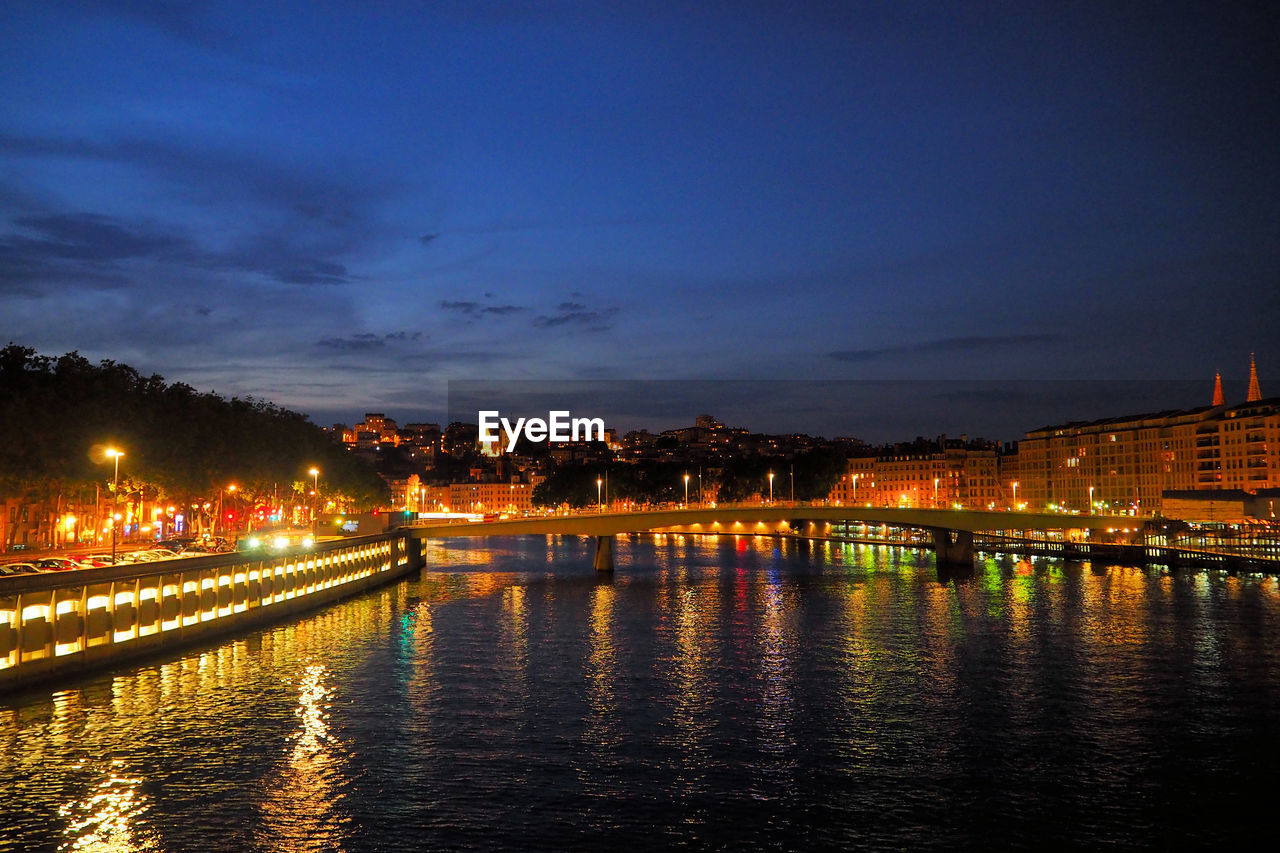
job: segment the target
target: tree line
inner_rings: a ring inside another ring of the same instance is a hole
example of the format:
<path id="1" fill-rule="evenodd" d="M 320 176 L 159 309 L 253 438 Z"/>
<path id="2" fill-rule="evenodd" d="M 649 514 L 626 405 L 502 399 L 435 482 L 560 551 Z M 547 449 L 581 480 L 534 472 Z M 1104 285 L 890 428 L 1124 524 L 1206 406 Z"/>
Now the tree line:
<path id="1" fill-rule="evenodd" d="M 322 492 L 360 508 L 378 505 L 387 498 L 387 488 L 370 463 L 350 453 L 303 415 L 261 400 L 230 398 L 198 391 L 183 383 L 166 383 L 160 375 L 144 376 L 130 366 L 106 359 L 95 365 L 74 351 L 58 357 L 40 355 L 33 349 L 10 343 L 0 355 L 0 495 L 51 504 L 63 495 L 98 485 L 111 486 L 115 473 L 114 460 L 103 453 L 108 447 L 121 450 L 120 489 L 183 506 L 202 504 L 232 483 L 243 500 L 264 501 L 274 496 L 287 500 L 312 488 L 307 470 L 313 466 L 321 470 Z"/>
<path id="2" fill-rule="evenodd" d="M 774 473 L 773 494 L 775 500 L 790 500 L 793 475 L 795 500 L 818 500 L 826 498 L 846 469 L 845 455 L 835 448 L 814 448 L 791 456 L 751 455 L 723 459 L 717 468 L 699 470 L 699 466 L 677 461 L 653 460 L 607 465 L 592 463 L 561 465 L 533 490 L 532 501 L 536 506 L 592 506 L 600 499 L 609 502 L 621 500 L 645 504 L 680 503 L 685 500 L 685 474 L 689 475 L 688 501 L 699 502 L 699 484 L 706 495 L 714 493 L 719 502 L 736 502 L 769 495 L 769 472 Z"/>

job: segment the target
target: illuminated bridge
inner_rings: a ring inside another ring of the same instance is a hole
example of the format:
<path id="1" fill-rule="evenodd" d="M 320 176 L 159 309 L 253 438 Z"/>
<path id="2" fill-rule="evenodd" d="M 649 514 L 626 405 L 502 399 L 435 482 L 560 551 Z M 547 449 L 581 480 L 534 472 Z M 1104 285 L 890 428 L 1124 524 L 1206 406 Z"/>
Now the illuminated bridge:
<path id="1" fill-rule="evenodd" d="M 969 510 L 839 506 L 753 506 L 733 505 L 725 506 L 615 513 L 595 513 L 500 520 L 483 522 L 419 523 L 406 526 L 403 530 L 414 538 L 511 535 L 581 535 L 597 537 L 595 568 L 602 570 L 613 569 L 613 539 L 616 535 L 677 528 L 691 532 L 712 533 L 756 533 L 785 522 L 803 521 L 863 523 L 924 530 L 932 535 L 938 566 L 973 567 L 975 532 L 1027 530 L 1112 529 L 1141 526 L 1141 520 L 1126 516 L 1095 516 Z"/>

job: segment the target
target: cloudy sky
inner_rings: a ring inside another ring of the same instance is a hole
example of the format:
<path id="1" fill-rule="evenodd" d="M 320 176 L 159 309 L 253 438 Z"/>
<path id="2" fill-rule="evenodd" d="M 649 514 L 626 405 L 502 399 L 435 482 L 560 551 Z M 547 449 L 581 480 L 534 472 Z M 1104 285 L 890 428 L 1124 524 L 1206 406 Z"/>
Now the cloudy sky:
<path id="1" fill-rule="evenodd" d="M 0 337 L 53 355 L 73 349 L 224 394 L 268 398 L 328 423 L 380 409 L 402 421 L 445 417 L 448 382 L 473 379 L 924 380 L 1173 379 L 1210 383 L 1216 369 L 1242 393 L 1250 351 L 1256 351 L 1266 394 L 1280 389 L 1280 150 L 1276 21 L 1267 4 L 792 2 L 222 2 L 8 0 L 0 19 Z M 754 427 L 807 429 L 762 418 Z"/>

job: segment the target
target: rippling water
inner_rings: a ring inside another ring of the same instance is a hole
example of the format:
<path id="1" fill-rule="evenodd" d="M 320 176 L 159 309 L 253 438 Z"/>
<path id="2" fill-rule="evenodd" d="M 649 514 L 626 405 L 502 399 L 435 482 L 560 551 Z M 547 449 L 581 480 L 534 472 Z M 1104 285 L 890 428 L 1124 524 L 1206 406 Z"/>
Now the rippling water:
<path id="1" fill-rule="evenodd" d="M 0 700 L 0 850 L 124 850 L 771 849 L 1061 846 L 1229 847 L 1270 821 L 1280 773 L 1280 593 L 1275 579 L 993 559 L 968 579 L 940 583 L 929 555 L 882 548 L 776 540 L 658 536 L 620 541 L 614 578 L 601 580 L 591 569 L 592 540 L 571 538 L 452 541 L 427 548 L 433 570 L 298 621 L 193 652 L 179 659 L 106 674 L 54 693 Z"/>

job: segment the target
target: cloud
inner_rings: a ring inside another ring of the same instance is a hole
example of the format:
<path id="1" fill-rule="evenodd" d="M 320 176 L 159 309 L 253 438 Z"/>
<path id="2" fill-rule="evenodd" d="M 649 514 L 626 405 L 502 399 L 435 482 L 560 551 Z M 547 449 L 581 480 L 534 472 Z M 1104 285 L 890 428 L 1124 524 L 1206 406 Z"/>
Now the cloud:
<path id="1" fill-rule="evenodd" d="M 184 246 L 186 241 L 170 234 L 152 233 L 129 229 L 108 217 L 94 214 L 81 213 L 18 217 L 15 221 L 16 226 L 39 236 L 12 235 L 0 242 L 5 251 L 59 259 L 100 262 L 160 254 Z"/>
<path id="2" fill-rule="evenodd" d="M 365 351 L 385 348 L 386 342 L 376 334 L 362 333 L 346 338 L 325 338 L 316 342 L 317 347 L 348 351 Z"/>
<path id="3" fill-rule="evenodd" d="M 37 215 L 18 216 L 12 221 L 18 230 L 0 236 L 0 282 L 13 284 L 12 290 L 33 287 L 45 282 L 126 283 L 128 277 L 118 274 L 132 261 L 152 261 L 219 272 L 243 272 L 259 274 L 284 284 L 307 285 L 344 284 L 353 278 L 345 265 L 336 261 L 306 254 L 300 248 L 278 240 L 257 240 L 224 250 L 207 250 L 187 235 L 148 223 L 129 222 L 102 214 L 86 212 L 44 212 Z"/>
<path id="4" fill-rule="evenodd" d="M 544 328 L 571 327 L 593 332 L 606 331 L 614 327 L 613 318 L 618 312 L 618 308 L 609 308 L 601 311 L 583 310 L 585 306 L 575 303 L 560 303 L 559 307 L 560 313 L 552 315 L 540 315 L 534 319 L 533 326 Z"/>
<path id="5" fill-rule="evenodd" d="M 417 341 L 423 337 L 421 332 L 396 331 L 380 335 L 372 333 L 360 333 L 344 338 L 338 337 L 324 338 L 317 341 L 315 345 L 321 348 L 350 352 L 364 352 L 385 349 L 389 344 L 393 344 Z"/>
<path id="6" fill-rule="evenodd" d="M 1000 336 L 969 336 L 950 338 L 907 345 L 853 350 L 835 351 L 828 354 L 829 358 L 844 362 L 864 362 L 894 355 L 985 351 L 1014 345 L 1039 344 L 1059 340 L 1061 336 L 1050 334 L 1024 334 Z"/>
<path id="7" fill-rule="evenodd" d="M 28 294 L 40 293 L 43 285 L 66 282 L 101 287 L 124 286 L 128 280 L 120 271 L 122 263 L 140 259 L 171 258 L 191 252 L 193 248 L 189 241 L 174 233 L 142 226 L 131 226 L 109 217 L 88 213 L 46 214 L 16 217 L 14 224 L 18 230 L 0 236 L 0 287 L 7 291 Z"/>
<path id="8" fill-rule="evenodd" d="M 498 305 L 486 305 L 472 301 L 457 301 L 443 300 L 439 302 L 439 307 L 445 310 L 454 311 L 472 318 L 488 315 L 504 316 L 529 310 L 526 307 L 508 304 Z"/>
<path id="9" fill-rule="evenodd" d="M 91 212 L 67 211 L 30 199 L 11 199 L 12 193 L 0 193 L 0 199 L 48 241 L 65 241 L 65 237 L 100 237 L 114 224 L 136 238 L 166 238 L 183 251 L 172 259 L 206 270 L 259 273 L 286 285 L 342 284 L 352 280 L 348 258 L 386 239 L 387 230 L 376 214 L 383 202 L 404 191 L 387 179 L 380 180 L 364 170 L 357 179 L 351 171 L 285 161 L 259 150 L 236 151 L 225 147 L 165 138 L 166 129 L 156 127 L 153 135 L 89 140 L 77 137 L 0 134 L 0 160 L 15 169 L 39 173 L 67 162 L 88 165 L 110 175 L 123 175 L 131 186 L 150 187 L 171 202 L 162 215 L 177 221 L 205 221 L 211 213 L 235 224 L 211 237 L 220 243 L 207 249 L 182 232 L 162 231 Z M 125 249 L 135 248 L 135 242 L 125 241 Z M 98 235 L 86 233 L 96 227 Z"/>

